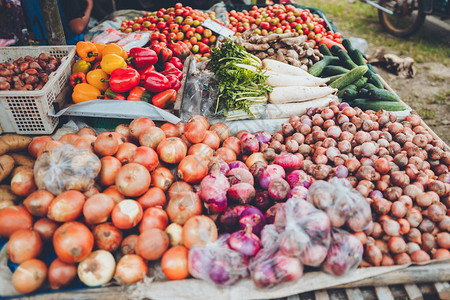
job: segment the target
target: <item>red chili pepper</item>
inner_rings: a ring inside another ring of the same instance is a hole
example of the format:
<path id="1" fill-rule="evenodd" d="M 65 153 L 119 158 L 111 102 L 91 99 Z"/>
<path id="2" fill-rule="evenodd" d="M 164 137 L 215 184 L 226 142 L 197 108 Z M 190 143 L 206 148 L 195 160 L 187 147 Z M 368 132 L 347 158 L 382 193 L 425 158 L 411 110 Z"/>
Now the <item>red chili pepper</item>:
<path id="1" fill-rule="evenodd" d="M 172 39 L 171 41 L 168 46 L 169 46 L 169 49 L 172 50 L 174 56 L 183 60 L 190 55 L 190 51 L 186 44 L 182 43 L 184 42 L 180 42 L 174 43 Z"/>
<path id="2" fill-rule="evenodd" d="M 110 89 L 109 89 L 105 91 L 104 98 L 106 100 L 126 100 L 125 96 L 121 94 L 117 93 Z"/>
<path id="3" fill-rule="evenodd" d="M 142 48 L 134 48 L 130 50 L 129 59 L 128 57 L 127 62 L 130 61 L 136 69 L 143 69 L 148 67 L 157 63 L 158 59 L 156 52 L 150 49 Z"/>
<path id="4" fill-rule="evenodd" d="M 113 71 L 109 80 L 110 87 L 114 92 L 121 93 L 129 91 L 138 85 L 140 81 L 140 75 L 137 70 L 130 68 L 118 68 Z"/>
<path id="5" fill-rule="evenodd" d="M 140 87 L 142 86 L 137 86 L 131 90 L 127 98 L 127 100 L 132 101 L 141 101 L 150 102 L 150 101 L 152 98 L 151 94 L 147 93 L 145 89 L 146 88 Z"/>
<path id="6" fill-rule="evenodd" d="M 177 97 L 177 93 L 176 91 L 172 89 L 168 89 L 153 96 L 152 101 L 153 105 L 160 108 L 165 108 L 169 107 L 174 103 L 175 103 Z"/>
<path id="7" fill-rule="evenodd" d="M 70 76 L 70 84 L 73 88 L 74 87 L 78 84 L 83 83 L 87 83 L 86 76 L 87 75 L 82 72 L 76 72 Z"/>
<path id="8" fill-rule="evenodd" d="M 147 72 L 155 71 L 155 69 L 154 65 L 148 67 L 143 70 L 139 70 L 140 76 L 141 79 L 145 79 L 145 76 L 149 73 Z"/>
<path id="9" fill-rule="evenodd" d="M 163 70 L 162 74 L 167 75 L 172 74 L 170 75 L 174 75 L 180 80 L 180 82 L 183 77 L 183 72 L 176 68 L 172 63 L 168 62 L 167 61 L 164 65 L 165 67 L 164 72 Z"/>
<path id="10" fill-rule="evenodd" d="M 169 63 L 171 63 L 177 68 L 180 70 L 183 70 L 183 64 L 180 58 L 173 56 L 169 61 Z"/>
<path id="11" fill-rule="evenodd" d="M 181 82 L 178 80 L 177 76 L 173 75 L 173 74 L 166 75 L 166 76 L 169 81 L 170 87 L 170 89 L 174 89 L 177 93 L 181 86 Z"/>
<path id="12" fill-rule="evenodd" d="M 145 77 L 144 82 L 144 86 L 147 91 L 154 93 L 158 93 L 166 90 L 169 89 L 169 80 L 162 74 L 155 71 L 149 71 Z"/>

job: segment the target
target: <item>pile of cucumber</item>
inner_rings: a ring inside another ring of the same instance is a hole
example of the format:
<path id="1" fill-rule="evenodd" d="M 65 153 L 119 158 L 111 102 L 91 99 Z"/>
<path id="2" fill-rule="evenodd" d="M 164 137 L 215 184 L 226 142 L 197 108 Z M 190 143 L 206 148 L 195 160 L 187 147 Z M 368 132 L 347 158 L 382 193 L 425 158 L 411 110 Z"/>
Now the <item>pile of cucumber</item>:
<path id="1" fill-rule="evenodd" d="M 402 111 L 406 109 L 405 105 L 399 101 L 399 98 L 393 93 L 385 89 L 382 83 L 370 64 L 366 63 L 362 54 L 358 49 L 354 49 L 349 40 L 345 39 L 341 42 L 345 49 L 333 44 L 330 50 L 323 44 L 319 46 L 320 52 L 324 55 L 323 59 L 315 63 L 308 71 L 313 76 L 330 78 L 329 85 L 339 90 L 337 96 L 352 105 L 365 110 L 378 110 L 383 109 L 389 111 Z"/>

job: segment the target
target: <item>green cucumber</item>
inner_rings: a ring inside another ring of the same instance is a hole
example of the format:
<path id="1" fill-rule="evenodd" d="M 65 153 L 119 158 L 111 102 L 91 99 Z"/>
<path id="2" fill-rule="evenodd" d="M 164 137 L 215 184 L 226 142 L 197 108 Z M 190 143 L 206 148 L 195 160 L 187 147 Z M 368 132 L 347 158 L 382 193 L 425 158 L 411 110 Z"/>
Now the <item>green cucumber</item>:
<path id="1" fill-rule="evenodd" d="M 342 98 L 345 101 L 347 101 L 355 99 L 358 97 L 358 92 L 356 90 L 348 88 L 349 89 L 345 89 L 343 93 Z"/>
<path id="2" fill-rule="evenodd" d="M 367 73 L 367 77 L 369 78 L 368 82 L 373 84 L 374 85 L 378 88 L 384 88 L 384 86 L 382 82 L 379 78 L 378 75 L 373 72 L 369 70 Z"/>
<path id="3" fill-rule="evenodd" d="M 329 81 L 327 82 L 328 86 L 330 84 L 344 75 L 345 74 L 336 74 L 338 75 L 334 75 L 330 77 L 329 76 Z"/>
<path id="4" fill-rule="evenodd" d="M 325 56 L 333 56 L 329 49 L 328 48 L 325 44 L 320 44 L 318 50 L 319 48 L 320 53 L 324 55 Z"/>
<path id="5" fill-rule="evenodd" d="M 347 39 L 343 39 L 342 42 L 342 44 L 347 51 L 350 52 L 354 50 L 355 50 L 351 44 L 350 40 Z"/>
<path id="6" fill-rule="evenodd" d="M 332 62 L 330 61 L 338 61 L 340 60 L 336 57 L 332 56 L 324 56 L 321 60 L 317 62 L 310 68 L 309 67 L 308 73 L 316 77 L 320 76 L 323 71 L 324 68 Z"/>
<path id="7" fill-rule="evenodd" d="M 332 83 L 329 85 L 333 88 L 341 89 L 346 86 L 354 82 L 360 78 L 367 72 L 368 68 L 367 66 L 357 66 L 357 67 L 348 72 L 343 76 Z"/>
<path id="8" fill-rule="evenodd" d="M 375 88 L 376 88 L 376 86 L 369 82 L 368 82 L 362 87 L 368 90 Z"/>
<path id="9" fill-rule="evenodd" d="M 339 47 L 335 45 L 333 45 L 332 49 L 337 57 L 339 57 L 340 60 L 343 67 L 350 69 L 357 67 L 357 64 L 354 63 L 348 54 L 348 53 Z"/>
<path id="10" fill-rule="evenodd" d="M 342 99 L 345 91 L 349 89 L 354 90 L 356 91 L 357 89 L 355 85 L 351 84 L 347 86 L 342 89 L 341 89 L 337 92 L 337 96 Z"/>
<path id="11" fill-rule="evenodd" d="M 369 91 L 368 89 L 363 87 L 364 88 L 359 89 L 358 92 L 358 98 L 367 98 L 368 96 L 368 91 Z"/>
<path id="12" fill-rule="evenodd" d="M 366 83 L 368 79 L 365 77 L 363 76 L 357 80 L 353 83 L 357 88 L 358 89 L 364 86 Z"/>
<path id="13" fill-rule="evenodd" d="M 371 99 L 382 101 L 386 101 L 397 102 L 400 100 L 395 94 L 385 89 L 375 88 L 371 89 L 370 89 L 368 93 L 368 97 Z"/>
<path id="14" fill-rule="evenodd" d="M 341 66 L 336 66 L 330 65 L 325 67 L 322 73 L 322 75 L 327 76 L 342 75 L 347 73 L 351 70 L 345 68 Z"/>
<path id="15" fill-rule="evenodd" d="M 354 49 L 348 53 L 351 58 L 355 64 L 360 65 L 358 66 L 365 65 L 366 65 L 366 63 L 362 54 L 358 49 Z"/>
<path id="16" fill-rule="evenodd" d="M 357 98 L 352 101 L 352 104 L 364 110 L 372 110 L 377 111 L 383 109 L 389 111 L 402 111 L 406 109 L 406 108 L 403 104 L 399 102 L 379 101 L 374 101 L 370 99 L 361 98 Z"/>

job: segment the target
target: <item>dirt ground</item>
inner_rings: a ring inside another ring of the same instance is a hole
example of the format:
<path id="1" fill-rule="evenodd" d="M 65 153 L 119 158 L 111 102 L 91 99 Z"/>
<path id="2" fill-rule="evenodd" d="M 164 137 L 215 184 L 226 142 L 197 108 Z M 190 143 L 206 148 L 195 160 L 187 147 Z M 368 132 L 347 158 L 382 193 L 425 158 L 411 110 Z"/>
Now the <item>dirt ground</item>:
<path id="1" fill-rule="evenodd" d="M 401 78 L 377 67 L 376 69 L 379 73 L 386 81 L 409 106 L 420 114 L 424 120 L 443 141 L 450 145 L 450 67 L 444 65 L 436 62 L 429 62 L 427 63 L 415 63 L 416 74 L 414 78 Z M 376 49 L 371 50 L 376 52 Z"/>

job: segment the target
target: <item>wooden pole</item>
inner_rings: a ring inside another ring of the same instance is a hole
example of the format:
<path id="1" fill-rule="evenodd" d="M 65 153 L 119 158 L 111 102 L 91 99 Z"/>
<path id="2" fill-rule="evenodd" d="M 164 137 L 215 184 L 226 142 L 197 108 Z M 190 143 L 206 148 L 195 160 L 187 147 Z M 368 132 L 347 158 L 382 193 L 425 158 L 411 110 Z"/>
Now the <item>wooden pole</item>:
<path id="1" fill-rule="evenodd" d="M 58 7 L 57 0 L 38 0 L 41 8 L 43 20 L 47 35 L 47 38 L 50 45 L 66 45 L 66 41 L 61 19 Z"/>

